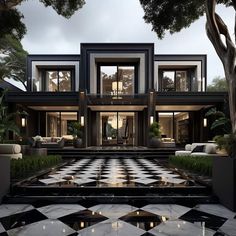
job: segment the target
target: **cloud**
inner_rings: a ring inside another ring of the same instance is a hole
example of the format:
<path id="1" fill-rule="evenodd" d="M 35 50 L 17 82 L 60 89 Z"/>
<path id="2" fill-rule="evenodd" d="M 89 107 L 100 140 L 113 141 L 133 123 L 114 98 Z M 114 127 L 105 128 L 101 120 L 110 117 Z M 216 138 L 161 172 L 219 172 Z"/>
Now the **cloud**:
<path id="1" fill-rule="evenodd" d="M 57 15 L 55 11 L 50 7 L 45 8 L 44 5 L 37 0 L 30 0 L 22 3 L 18 8 L 25 15 L 24 22 L 27 27 L 27 33 L 22 41 L 24 47 L 29 53 L 46 54 L 65 54 L 67 53 L 76 54 L 80 53 L 80 43 L 85 42 L 151 42 L 155 43 L 155 52 L 162 54 L 207 54 L 208 58 L 208 82 L 218 75 L 223 76 L 223 68 L 221 63 L 205 33 L 205 17 L 203 17 L 193 24 L 187 29 L 182 30 L 181 32 L 171 35 L 167 34 L 163 40 L 158 40 L 156 34 L 151 31 L 151 25 L 144 22 L 143 17 L 144 13 L 138 0 L 101 0 L 97 1 L 91 0 L 86 0 L 84 7 L 75 13 L 70 19 L 66 19 L 61 16 Z M 234 11 L 219 5 L 217 8 L 220 14 L 228 24 L 232 23 L 233 16 Z M 230 25 L 231 31 L 234 25 Z"/>

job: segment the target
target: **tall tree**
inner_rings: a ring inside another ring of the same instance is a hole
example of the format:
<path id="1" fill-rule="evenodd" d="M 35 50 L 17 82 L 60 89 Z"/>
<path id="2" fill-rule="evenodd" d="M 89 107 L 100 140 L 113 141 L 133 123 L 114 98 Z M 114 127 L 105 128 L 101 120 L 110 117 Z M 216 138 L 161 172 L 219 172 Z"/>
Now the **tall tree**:
<path id="1" fill-rule="evenodd" d="M 6 78 L 13 79 L 22 83 L 26 90 L 26 61 L 27 53 L 23 48 L 19 40 L 14 37 L 10 35 L 6 35 L 2 38 L 0 38 L 0 56 L 1 54 L 0 61 L 0 80 L 4 80 Z"/>
<path id="2" fill-rule="evenodd" d="M 26 28 L 23 22 L 21 21 L 24 16 L 15 8 L 17 6 L 27 0 L 0 0 L 0 37 L 2 37 L 7 34 L 9 34 L 19 39 L 23 39 L 22 38 L 26 32 Z M 41 2 L 47 7 L 50 6 L 57 12 L 57 14 L 61 15 L 67 18 L 70 18 L 74 13 L 76 11 L 80 8 L 82 8 L 86 1 L 82 0 L 65 0 L 61 1 L 55 0 L 38 0 Z"/>
<path id="3" fill-rule="evenodd" d="M 23 48 L 20 42 L 26 32 L 26 27 L 22 21 L 24 16 L 16 9 L 17 6 L 27 0 L 0 0 L 0 80 L 6 78 L 11 78 L 17 81 L 20 81 L 26 89 L 26 83 L 25 85 L 26 77 L 25 73 L 26 67 L 26 60 L 27 52 Z M 61 1 L 55 0 L 38 0 L 41 2 L 47 7 L 50 6 L 60 15 L 69 18 L 80 8 L 85 4 L 85 0 L 65 0 Z"/>
<path id="4" fill-rule="evenodd" d="M 234 30 L 234 41 L 230 38 L 230 33 L 226 25 L 220 16 L 216 12 L 216 5 L 221 3 L 228 7 L 233 7 L 236 12 L 236 0 L 181 0 L 177 1 L 171 0 L 139 0 L 145 12 L 144 18 L 147 23 L 151 23 L 154 30 L 159 38 L 163 38 L 166 32 L 173 33 L 178 32 L 182 29 L 190 26 L 195 21 L 205 14 L 206 14 L 206 31 L 207 35 L 215 49 L 223 65 L 228 88 L 229 99 L 230 117 L 232 125 L 232 131 L 236 136 L 236 59 L 236 48 L 235 44 L 236 38 L 236 23 Z M 236 146 L 233 154 L 236 158 Z"/>
<path id="5" fill-rule="evenodd" d="M 215 77 L 212 81 L 212 83 L 207 86 L 207 91 L 213 92 L 217 92 L 217 91 L 219 92 L 226 91 L 228 90 L 227 83 L 225 79 L 226 78 L 220 78 L 222 77 L 219 76 Z"/>

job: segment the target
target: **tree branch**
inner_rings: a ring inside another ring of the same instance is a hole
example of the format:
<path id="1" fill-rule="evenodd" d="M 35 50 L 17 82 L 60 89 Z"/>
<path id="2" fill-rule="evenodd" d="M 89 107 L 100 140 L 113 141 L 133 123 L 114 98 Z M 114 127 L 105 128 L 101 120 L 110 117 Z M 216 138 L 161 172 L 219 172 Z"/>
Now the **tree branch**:
<path id="1" fill-rule="evenodd" d="M 206 26 L 207 34 L 212 43 L 215 48 L 216 51 L 224 66 L 225 67 L 227 67 L 227 71 L 230 73 L 234 72 L 235 66 L 235 62 L 236 52 L 235 45 L 231 39 L 228 29 L 226 25 L 219 15 L 216 12 L 215 14 L 216 0 L 206 0 L 206 11 L 207 21 Z M 226 45 L 222 42 L 221 35 L 224 35 Z"/>
<path id="2" fill-rule="evenodd" d="M 220 32 L 216 21 L 215 10 L 216 4 L 216 0 L 206 0 L 206 16 L 207 18 L 206 29 L 208 36 L 216 50 L 217 53 L 223 63 L 224 63 L 226 56 L 226 52 L 227 50 L 224 44 L 221 39 L 220 34 Z"/>
<path id="3" fill-rule="evenodd" d="M 5 11 L 10 9 L 16 6 L 22 2 L 24 0 L 0 0 L 0 9 L 1 11 Z"/>

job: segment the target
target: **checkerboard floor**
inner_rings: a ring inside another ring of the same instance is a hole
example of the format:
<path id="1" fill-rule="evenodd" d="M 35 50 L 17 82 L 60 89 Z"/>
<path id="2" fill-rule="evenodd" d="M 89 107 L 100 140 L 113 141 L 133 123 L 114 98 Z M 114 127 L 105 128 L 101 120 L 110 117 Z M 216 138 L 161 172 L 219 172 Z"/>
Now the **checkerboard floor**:
<path id="1" fill-rule="evenodd" d="M 109 236 L 171 236 L 221 236 L 236 236 L 236 214 L 218 204 L 202 204 L 191 207 L 173 204 L 158 204 L 144 205 L 143 207 L 125 204 L 102 204 L 98 205 L 84 206 L 77 204 L 62 204 L 46 205 L 38 203 L 34 205 L 24 204 L 6 204 L 0 205 L 0 236 L 11 236 L 15 235 L 26 236 L 82 236 L 93 235 L 100 236 L 104 235 Z"/>
<path id="2" fill-rule="evenodd" d="M 85 158 L 74 162 L 55 170 L 34 182 L 33 185 L 46 186 L 57 186 L 64 187 L 62 186 L 95 187 L 135 187 L 139 186 L 144 187 L 175 186 L 197 185 L 194 180 L 184 177 L 174 170 L 171 170 L 164 167 L 156 160 L 151 160 L 143 158 L 142 159 L 136 158 L 114 158 L 104 159 L 106 158 L 90 159 Z"/>

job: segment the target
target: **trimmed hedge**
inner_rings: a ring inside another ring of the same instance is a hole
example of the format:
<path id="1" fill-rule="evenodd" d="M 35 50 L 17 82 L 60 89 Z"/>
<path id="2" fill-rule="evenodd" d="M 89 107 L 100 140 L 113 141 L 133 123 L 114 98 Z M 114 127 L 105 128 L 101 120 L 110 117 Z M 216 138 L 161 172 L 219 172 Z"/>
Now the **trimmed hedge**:
<path id="1" fill-rule="evenodd" d="M 169 159 L 169 164 L 170 164 L 179 168 L 185 169 L 199 174 L 204 175 L 212 176 L 213 159 L 212 157 L 204 156 L 170 156 Z"/>
<path id="2" fill-rule="evenodd" d="M 50 155 L 46 156 L 26 156 L 22 159 L 15 160 L 11 160 L 11 179 L 20 179 L 28 177 L 35 174 L 35 173 L 44 169 L 52 167 L 62 162 L 62 160 L 61 156 L 53 155 Z"/>

